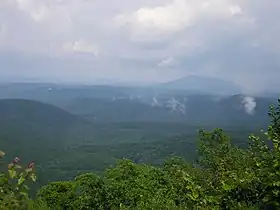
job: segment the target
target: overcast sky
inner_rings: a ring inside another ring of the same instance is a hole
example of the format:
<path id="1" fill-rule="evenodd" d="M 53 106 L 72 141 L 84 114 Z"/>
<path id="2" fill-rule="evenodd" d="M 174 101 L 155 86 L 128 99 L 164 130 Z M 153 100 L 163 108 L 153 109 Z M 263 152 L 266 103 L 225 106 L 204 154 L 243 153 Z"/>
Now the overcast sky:
<path id="1" fill-rule="evenodd" d="M 99 78 L 119 80 L 149 82 L 170 80 L 189 74 L 205 75 L 230 79 L 241 85 L 247 90 L 260 90 L 279 83 L 280 79 L 280 23 L 280 0 L 275 0 L 0 0 L 0 73 L 2 78 L 16 78 L 20 77 L 61 81 L 82 81 L 89 82 Z"/>

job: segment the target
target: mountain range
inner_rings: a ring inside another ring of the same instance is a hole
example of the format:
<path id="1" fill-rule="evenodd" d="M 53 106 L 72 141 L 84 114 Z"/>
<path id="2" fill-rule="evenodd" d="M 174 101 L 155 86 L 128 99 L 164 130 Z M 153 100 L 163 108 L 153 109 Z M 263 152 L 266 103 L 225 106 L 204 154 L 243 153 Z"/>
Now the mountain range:
<path id="1" fill-rule="evenodd" d="M 167 82 L 160 85 L 163 88 L 174 90 L 185 90 L 192 91 L 196 93 L 200 93 L 215 94 L 215 95 L 220 94 L 224 94 L 222 95 L 229 94 L 237 94 L 242 92 L 242 89 L 236 84 L 234 82 L 218 78 L 204 76 L 190 75 L 191 76 L 187 76 Z"/>
<path id="2" fill-rule="evenodd" d="M 19 156 L 23 159 L 36 161 L 40 179 L 39 185 L 50 180 L 60 180 L 70 179 L 79 173 L 90 171 L 100 172 L 120 158 L 130 158 L 138 162 L 160 163 L 169 155 L 179 155 L 192 160 L 195 154 L 195 141 L 197 129 L 202 128 L 210 129 L 218 127 L 222 127 L 231 132 L 235 141 L 242 145 L 243 139 L 251 132 L 265 128 L 269 120 L 267 113 L 269 105 L 276 102 L 277 97 L 259 97 L 242 94 L 233 94 L 223 95 L 219 94 L 199 93 L 193 90 L 171 89 L 159 87 L 88 86 L 74 85 L 64 85 L 45 83 L 19 83 L 15 84 L 2 84 L 0 88 L 0 138 L 1 150 L 7 151 L 7 160 L 11 159 L 15 156 Z"/>
<path id="3" fill-rule="evenodd" d="M 227 123 L 227 121 L 246 122 L 248 123 L 252 121 L 267 122 L 267 109 L 269 105 L 276 102 L 276 97 L 259 97 L 242 94 L 229 94 L 225 95 L 209 93 L 199 93 L 191 90 L 173 89 L 153 87 L 125 87 L 95 86 L 68 86 L 49 84 L 9 84 L 3 85 L 0 89 L 0 98 L 5 99 L 13 98 L 40 101 L 53 105 L 82 118 L 95 122 L 130 122 L 128 121 L 145 122 L 151 121 L 158 122 L 162 121 L 171 122 L 187 122 L 191 124 L 200 124 L 204 125 L 213 122 Z M 165 84 L 173 87 L 186 81 L 191 81 L 198 84 L 197 77 L 191 77 Z M 227 89 L 224 82 L 217 83 L 216 88 Z M 198 78 L 201 83 L 205 78 Z M 218 81 L 214 78 L 213 82 Z"/>

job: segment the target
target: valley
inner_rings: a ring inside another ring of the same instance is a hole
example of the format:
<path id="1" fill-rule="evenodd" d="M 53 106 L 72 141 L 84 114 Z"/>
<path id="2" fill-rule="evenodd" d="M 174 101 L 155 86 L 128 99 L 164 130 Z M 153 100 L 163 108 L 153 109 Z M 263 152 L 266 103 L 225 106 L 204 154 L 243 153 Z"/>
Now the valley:
<path id="1" fill-rule="evenodd" d="M 13 84 L 1 89 L 0 94 L 0 133 L 1 149 L 7 152 L 7 161 L 15 156 L 19 156 L 24 159 L 36 161 L 39 180 L 38 187 L 51 181 L 71 179 L 78 174 L 91 171 L 103 173 L 104 169 L 115 164 L 118 159 L 127 158 L 139 163 L 162 164 L 167 157 L 174 156 L 179 156 L 193 162 L 196 158 L 196 146 L 197 131 L 201 128 L 211 130 L 217 127 L 221 127 L 230 134 L 236 144 L 246 148 L 245 140 L 251 132 L 257 132 L 266 127 L 269 122 L 267 112 L 268 106 L 276 101 L 276 98 L 254 97 L 243 95 L 229 95 L 223 96 L 206 94 L 188 93 L 178 90 L 173 90 L 127 87 L 93 86 L 86 87 L 80 86 L 74 87 L 45 84 Z"/>

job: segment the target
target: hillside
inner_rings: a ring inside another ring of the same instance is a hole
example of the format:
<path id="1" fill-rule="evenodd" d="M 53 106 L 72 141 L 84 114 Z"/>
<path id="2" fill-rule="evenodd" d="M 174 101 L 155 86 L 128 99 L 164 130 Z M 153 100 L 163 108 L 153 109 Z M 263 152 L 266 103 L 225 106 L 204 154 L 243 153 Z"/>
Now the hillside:
<path id="1" fill-rule="evenodd" d="M 114 98 L 110 99 L 88 98 L 76 98 L 71 101 L 66 105 L 62 107 L 70 112 L 74 113 L 85 118 L 95 122 L 148 122 L 177 121 L 181 119 L 181 113 L 171 113 L 168 108 L 162 107 L 155 107 L 151 105 L 140 100 L 131 100 L 128 98 Z"/>
<path id="2" fill-rule="evenodd" d="M 154 150 L 153 141 L 158 141 L 157 145 L 178 133 L 187 133 L 191 132 L 193 137 L 195 134 L 193 128 L 180 127 L 170 124 L 164 127 L 160 124 L 141 124 L 137 123 L 119 124 L 106 123 L 94 124 L 52 105 L 36 101 L 21 99 L 2 99 L 0 102 L 0 139 L 1 149 L 7 152 L 7 161 L 12 160 L 16 155 L 27 161 L 34 160 L 37 164 L 38 172 L 40 177 L 38 185 L 44 184 L 50 180 L 64 179 L 69 179 L 81 172 L 93 170 L 98 172 L 114 163 L 118 157 L 130 157 L 130 154 L 135 154 L 143 148 L 148 148 L 145 154 L 138 156 L 141 160 L 146 156 L 146 160 L 150 160 Z M 169 149 L 163 149 L 166 151 L 159 150 L 161 154 L 157 154 L 157 158 L 161 160 L 165 157 L 163 153 L 169 154 L 174 153 Z M 141 141 L 145 141 L 147 146 L 141 146 Z"/>
<path id="3" fill-rule="evenodd" d="M 276 99 L 274 98 L 258 97 L 253 97 L 246 95 L 240 95 L 226 96 L 222 97 L 209 95 L 182 95 L 177 93 L 173 95 L 167 94 L 157 94 L 139 98 L 119 97 L 115 97 L 111 99 L 104 99 L 85 97 L 77 98 L 70 100 L 67 104 L 60 106 L 68 111 L 94 122 L 179 122 L 192 125 L 205 126 L 238 126 L 242 124 L 253 127 L 258 126 L 266 126 L 268 122 L 267 108 L 270 104 L 275 103 Z"/>
<path id="4" fill-rule="evenodd" d="M 34 125 L 38 125 L 38 127 L 45 128 L 50 127 L 50 126 L 54 129 L 60 130 L 62 126 L 65 128 L 77 125 L 81 123 L 88 123 L 82 119 L 55 106 L 36 101 L 20 99 L 4 99 L 0 101 L 0 117 L 1 115 L 0 121 L 1 123 L 5 122 L 5 124 L 10 123 L 17 123 L 15 122 L 23 123 L 22 126 L 27 126 L 30 124 Z"/>
<path id="5" fill-rule="evenodd" d="M 11 159 L 16 156 L 19 156 L 24 159 L 28 160 L 32 159 L 38 163 L 39 174 L 43 174 L 43 168 L 47 169 L 50 167 L 56 166 L 54 170 L 58 170 L 60 162 L 64 152 L 72 145 L 90 140 L 92 142 L 98 141 L 97 135 L 103 132 L 102 129 L 89 123 L 85 120 L 78 117 L 52 105 L 47 104 L 35 101 L 18 99 L 8 99 L 6 100 L 0 100 L 0 139 L 1 149 L 7 151 L 7 160 Z M 43 175 L 42 178 L 50 178 Z"/>
<path id="6" fill-rule="evenodd" d="M 28 166 L 28 173 L 25 178 L 11 175 L 19 164 L 17 159 L 10 167 L 9 175 L 1 174 L 1 183 L 4 183 L 6 176 L 9 181 L 6 185 L 2 184 L 2 199 L 1 206 L 15 206 L 14 202 L 20 206 L 24 207 L 29 204 L 27 209 L 144 209 L 240 209 L 248 210 L 265 209 L 279 209 L 279 165 L 280 159 L 279 148 L 280 98 L 277 107 L 270 110 L 270 124 L 268 134 L 259 136 L 255 134 L 241 140 L 250 147 L 240 147 L 235 145 L 234 138 L 230 138 L 222 129 L 215 129 L 211 131 L 200 130 L 197 141 L 186 144 L 180 136 L 168 142 L 154 142 L 154 145 L 142 143 L 142 151 L 135 147 L 130 149 L 129 160 L 121 159 L 113 166 L 106 169 L 103 174 L 97 174 L 90 170 L 91 174 L 79 169 L 81 174 L 65 181 L 50 182 L 40 188 L 32 201 L 26 197 L 20 198 L 20 194 L 24 193 L 24 189 L 18 188 L 19 184 L 15 186 L 11 182 L 22 183 L 28 179 L 34 181 L 35 170 L 34 165 Z M 106 148 L 84 145 L 84 153 L 94 150 L 107 150 L 108 153 L 122 150 L 126 145 L 118 145 L 122 148 Z M 166 159 L 164 163 L 158 160 L 159 155 L 166 155 L 169 149 L 176 150 L 181 157 Z M 196 156 L 197 161 L 193 161 L 194 158 L 185 160 L 186 154 Z M 78 168 L 88 162 L 77 162 Z M 142 164 L 150 160 L 154 165 Z M 194 144 L 199 146 L 196 154 Z M 67 154 L 68 158 L 73 158 L 71 154 Z M 123 158 L 122 154 L 118 154 L 118 158 Z M 178 141 L 177 147 L 172 142 Z"/>
<path id="7" fill-rule="evenodd" d="M 18 99 L 9 99 L 5 100 L 0 100 L 0 134 L 9 137 L 14 137 L 13 140 L 17 144 L 24 140 L 24 138 L 30 138 L 29 142 L 36 138 L 38 142 L 41 137 L 43 137 L 49 141 L 55 140 L 56 144 L 62 143 L 64 138 L 69 137 L 74 131 L 78 134 L 81 134 L 92 125 L 85 120 L 63 110 L 52 105 L 47 104 L 35 101 Z M 56 140 L 60 137 L 60 141 Z"/>
<path id="8" fill-rule="evenodd" d="M 195 141 L 197 137 L 197 130 L 201 128 L 201 124 L 197 124 L 201 119 L 205 124 L 204 128 L 211 129 L 219 123 L 225 122 L 224 129 L 231 134 L 233 143 L 239 145 L 246 145 L 245 137 L 256 130 L 256 122 L 251 125 L 239 123 L 243 116 L 251 118 L 259 115 L 255 112 L 251 114 L 245 114 L 244 106 L 240 109 L 244 96 L 240 95 L 222 98 L 214 101 L 212 96 L 196 95 L 188 97 L 184 104 L 187 111 L 183 116 L 181 112 L 172 111 L 167 107 L 158 107 L 148 103 L 123 99 L 112 100 L 88 99 L 72 100 L 77 107 L 73 106 L 71 113 L 52 105 L 36 101 L 20 99 L 6 99 L 0 100 L 0 139 L 1 149 L 7 152 L 7 162 L 18 156 L 25 161 L 35 161 L 39 179 L 37 183 L 36 189 L 50 181 L 69 180 L 79 174 L 92 171 L 102 175 L 104 169 L 112 165 L 120 158 L 128 158 L 140 163 L 160 164 L 171 155 L 181 156 L 192 162 L 197 155 Z M 256 105 L 253 109 L 258 112 L 266 107 L 267 99 L 255 98 Z M 80 117 L 86 117 L 83 113 L 93 113 L 101 119 L 97 122 L 90 122 Z M 219 115 L 224 112 L 223 107 L 229 110 L 224 117 L 233 120 L 236 113 L 240 113 L 236 118 L 235 123 L 229 120 L 218 122 Z M 169 98 L 162 97 L 159 103 Z M 148 121 L 139 121 L 142 117 Z M 75 111 L 80 116 L 74 115 Z M 180 116 L 181 120 L 175 118 Z M 151 121 L 155 119 L 160 121 Z"/>
<path id="9" fill-rule="evenodd" d="M 44 94 L 40 95 L 35 87 L 30 93 L 38 93 L 33 97 L 39 100 L 39 95 L 43 102 L 23 99 L 6 99 L 0 100 L 0 138 L 1 148 L 8 153 L 8 160 L 17 155 L 27 160 L 32 159 L 38 163 L 38 171 L 40 175 L 40 182 L 45 183 L 49 180 L 69 179 L 80 173 L 90 171 L 101 172 L 107 167 L 114 164 L 116 160 L 123 157 L 132 159 L 136 161 L 155 164 L 162 163 L 166 157 L 173 154 L 183 156 L 187 159 L 192 159 L 195 155 L 191 151 L 195 150 L 194 142 L 197 137 L 197 129 L 202 128 L 211 129 L 217 127 L 224 127 L 233 137 L 233 141 L 243 145 L 243 139 L 252 132 L 264 128 L 268 122 L 267 107 L 276 100 L 272 98 L 255 97 L 251 101 L 249 96 L 239 95 L 220 97 L 211 95 L 185 94 L 181 92 L 144 92 L 140 93 L 129 88 L 118 89 L 113 91 L 114 87 L 95 87 L 82 89 L 58 89 L 54 88 L 49 92 L 45 87 L 41 90 L 51 97 L 44 98 Z"/>

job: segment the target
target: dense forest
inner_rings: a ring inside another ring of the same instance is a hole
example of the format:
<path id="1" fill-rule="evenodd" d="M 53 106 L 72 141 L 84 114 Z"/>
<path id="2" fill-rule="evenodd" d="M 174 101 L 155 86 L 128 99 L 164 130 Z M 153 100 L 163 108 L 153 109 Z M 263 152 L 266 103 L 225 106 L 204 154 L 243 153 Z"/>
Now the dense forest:
<path id="1" fill-rule="evenodd" d="M 266 132 L 259 136 L 251 134 L 243 147 L 235 146 L 225 132 L 221 129 L 215 129 L 210 132 L 203 130 L 199 131 L 197 156 L 193 162 L 188 162 L 183 158 L 173 157 L 165 160 L 163 164 L 157 166 L 140 163 L 125 159 L 120 159 L 114 167 L 110 167 L 101 175 L 90 173 L 81 174 L 70 180 L 51 182 L 39 189 L 35 196 L 28 196 L 28 186 L 32 187 L 32 182 L 36 182 L 36 165 L 32 162 L 28 164 L 27 168 L 21 166 L 21 160 L 17 156 L 8 166 L 8 171 L 1 173 L 1 209 L 280 209 L 280 177 L 279 173 L 280 159 L 280 99 L 277 106 L 271 106 L 269 111 L 270 123 Z M 0 156 L 4 157 L 6 153 L 2 152 Z"/>
<path id="2" fill-rule="evenodd" d="M 86 96 L 92 99 L 78 100 L 74 94 L 67 97 L 67 89 L 51 93 L 52 99 L 48 99 L 46 103 L 41 101 L 33 95 L 38 100 L 20 99 L 25 97 L 18 94 L 19 99 L 0 99 L 0 139 L 1 149 L 6 152 L 6 160 L 11 159 L 15 156 L 20 156 L 22 160 L 34 160 L 36 164 L 37 174 L 39 178 L 36 184 L 37 189 L 51 181 L 68 180 L 82 173 L 94 172 L 102 176 L 106 168 L 113 166 L 118 159 L 130 159 L 137 163 L 153 164 L 157 166 L 163 164 L 166 158 L 172 156 L 179 156 L 189 161 L 193 161 L 197 156 L 196 152 L 197 146 L 196 139 L 198 130 L 202 128 L 209 130 L 222 126 L 227 133 L 231 136 L 233 144 L 244 147 L 247 143 L 243 140 L 252 132 L 258 132 L 265 127 L 268 121 L 266 104 L 271 101 L 268 97 L 257 100 L 256 114 L 250 115 L 240 109 L 239 97 L 230 98 L 231 100 L 221 104 L 212 100 L 211 96 L 190 96 L 187 106 L 191 116 L 181 116 L 162 107 L 153 107 L 148 104 L 144 104 L 138 101 L 131 102 L 123 99 L 109 102 L 115 88 L 111 88 L 110 97 L 106 99 L 106 103 L 96 95 L 96 91 Z M 63 97 L 67 102 L 59 106 L 58 98 Z M 214 116 L 224 116 L 225 120 L 221 121 Z M 141 120 L 136 116 L 145 115 L 145 121 Z M 97 116 L 97 120 L 92 120 L 90 116 Z M 42 94 L 37 93 L 43 98 L 49 96 Z M 88 91 L 86 90 L 77 91 L 81 94 Z M 231 108 L 232 102 L 237 109 Z M 102 97 L 107 95 L 104 89 Z M 210 111 L 211 115 L 203 114 Z M 196 112 L 198 119 L 194 120 Z M 227 115 L 223 113 L 227 110 Z M 131 91 L 129 88 L 124 90 Z"/>

